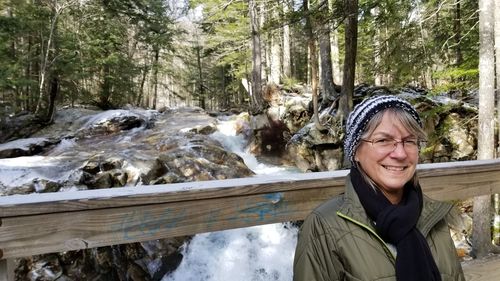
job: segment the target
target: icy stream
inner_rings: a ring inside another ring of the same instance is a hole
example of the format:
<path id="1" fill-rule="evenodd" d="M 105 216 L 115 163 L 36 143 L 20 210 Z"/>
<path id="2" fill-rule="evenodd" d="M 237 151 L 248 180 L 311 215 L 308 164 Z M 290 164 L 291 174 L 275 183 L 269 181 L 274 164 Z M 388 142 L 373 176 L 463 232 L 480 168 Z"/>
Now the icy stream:
<path id="1" fill-rule="evenodd" d="M 182 251 L 184 257 L 178 269 L 169 275 L 164 276 L 163 281 L 242 281 L 292 281 L 292 268 L 298 229 L 287 223 L 282 224 L 273 224 L 208 233 L 196 235 L 189 244 L 183 246 Z M 226 149 L 233 151 L 242 157 L 248 167 L 258 175 L 272 174 L 274 175 L 298 172 L 296 170 L 259 163 L 256 158 L 244 149 L 245 140 L 243 136 L 234 134 L 232 121 L 221 121 L 218 127 L 218 131 L 212 135 L 224 145 Z"/>

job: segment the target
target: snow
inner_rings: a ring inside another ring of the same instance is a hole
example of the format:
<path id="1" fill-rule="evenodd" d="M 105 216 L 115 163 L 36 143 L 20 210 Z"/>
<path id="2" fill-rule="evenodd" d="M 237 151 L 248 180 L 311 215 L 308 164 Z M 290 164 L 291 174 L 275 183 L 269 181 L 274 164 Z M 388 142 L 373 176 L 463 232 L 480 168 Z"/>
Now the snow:
<path id="1" fill-rule="evenodd" d="M 50 155 L 57 155 L 65 152 L 68 151 L 76 146 L 76 142 L 72 139 L 62 139 L 60 143 L 50 151 Z"/>
<path id="2" fill-rule="evenodd" d="M 6 187 L 16 187 L 31 183 L 35 179 L 41 180 L 42 179 L 58 182 L 65 181 L 74 175 L 76 167 L 81 164 L 69 157 L 53 157 L 31 156 L 29 157 L 23 157 L 0 159 L 0 184 Z M 65 163 L 64 167 L 60 167 L 60 163 Z"/>
<path id="3" fill-rule="evenodd" d="M 83 126 L 82 129 L 89 128 L 103 124 L 112 119 L 120 117 L 132 116 L 146 121 L 155 118 L 159 113 L 158 111 L 150 110 L 128 110 L 121 109 L 117 110 L 111 110 L 105 111 L 95 115 L 91 116 Z"/>
<path id="4" fill-rule="evenodd" d="M 0 144 L 0 150 L 14 149 L 17 148 L 23 150 L 28 150 L 30 146 L 42 143 L 48 141 L 48 139 L 44 138 L 25 138 L 27 139 L 22 139 L 11 141 L 6 143 Z"/>

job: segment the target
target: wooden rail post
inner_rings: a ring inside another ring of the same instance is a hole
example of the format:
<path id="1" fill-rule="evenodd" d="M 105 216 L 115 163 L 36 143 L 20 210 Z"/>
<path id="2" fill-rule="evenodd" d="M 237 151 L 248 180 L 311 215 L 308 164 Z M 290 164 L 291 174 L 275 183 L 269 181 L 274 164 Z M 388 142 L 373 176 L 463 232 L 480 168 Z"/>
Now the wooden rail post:
<path id="1" fill-rule="evenodd" d="M 15 275 L 15 271 L 14 273 L 15 268 L 15 264 L 14 259 L 4 259 L 0 260 L 0 281 L 14 281 Z"/>
<path id="2" fill-rule="evenodd" d="M 15 275 L 15 271 L 14 273 L 15 268 L 15 264 L 14 259 L 10 258 L 6 259 L 3 259 L 3 251 L 4 250 L 0 249 L 0 281 L 14 281 Z M 0 217 L 0 232 L 1 230 L 2 221 Z"/>

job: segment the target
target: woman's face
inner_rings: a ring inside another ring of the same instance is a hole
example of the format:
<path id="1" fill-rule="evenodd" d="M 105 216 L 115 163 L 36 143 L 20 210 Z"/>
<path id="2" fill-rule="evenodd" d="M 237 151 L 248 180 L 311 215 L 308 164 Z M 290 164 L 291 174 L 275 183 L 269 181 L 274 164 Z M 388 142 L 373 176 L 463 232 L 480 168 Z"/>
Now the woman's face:
<path id="1" fill-rule="evenodd" d="M 394 149 L 389 151 L 383 151 L 369 142 L 361 141 L 355 155 L 355 159 L 359 164 L 363 170 L 375 183 L 389 200 L 394 204 L 399 203 L 403 194 L 403 187 L 414 175 L 418 161 L 418 147 L 406 145 L 398 143 Z M 386 111 L 383 115 L 381 122 L 375 129 L 372 134 L 364 139 L 367 140 L 393 139 L 398 141 L 405 140 L 414 140 L 416 137 L 412 135 L 394 115 L 391 111 Z"/>

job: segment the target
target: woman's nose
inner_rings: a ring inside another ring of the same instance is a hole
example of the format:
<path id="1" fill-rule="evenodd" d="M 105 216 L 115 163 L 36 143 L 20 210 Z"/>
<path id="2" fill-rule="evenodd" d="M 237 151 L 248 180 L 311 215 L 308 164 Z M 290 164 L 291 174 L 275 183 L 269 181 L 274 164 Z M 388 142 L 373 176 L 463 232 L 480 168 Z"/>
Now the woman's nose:
<path id="1" fill-rule="evenodd" d="M 407 157 L 407 153 L 404 146 L 403 142 L 397 142 L 396 141 L 395 146 L 394 150 L 390 153 L 391 157 L 399 158 L 403 158 Z"/>

